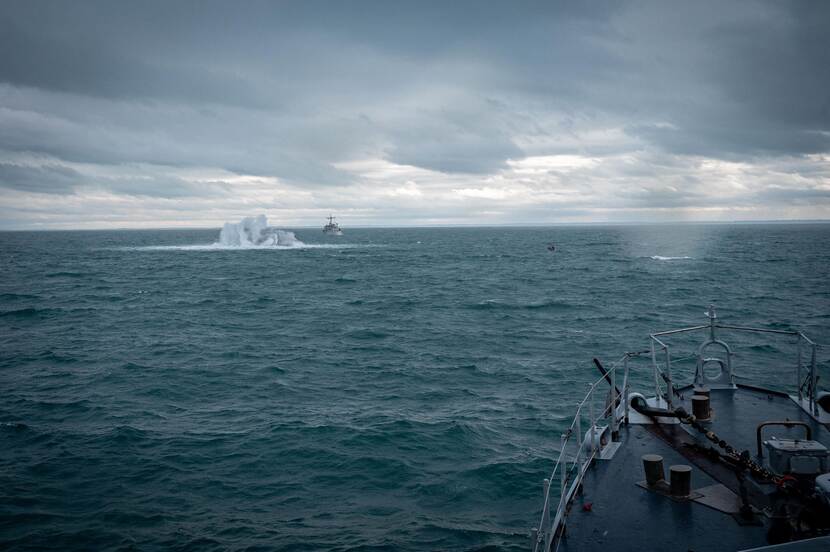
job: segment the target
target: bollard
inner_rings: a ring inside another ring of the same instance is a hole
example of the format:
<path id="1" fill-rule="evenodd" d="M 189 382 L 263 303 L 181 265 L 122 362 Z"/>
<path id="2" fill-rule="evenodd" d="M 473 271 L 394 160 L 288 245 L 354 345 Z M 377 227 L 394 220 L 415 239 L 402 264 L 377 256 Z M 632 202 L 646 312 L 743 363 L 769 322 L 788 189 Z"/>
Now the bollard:
<path id="1" fill-rule="evenodd" d="M 691 397 L 692 405 L 692 412 L 695 418 L 700 421 L 704 421 L 709 420 L 711 415 L 710 408 L 710 398 L 706 395 L 698 395 L 696 394 Z"/>
<path id="2" fill-rule="evenodd" d="M 687 465 L 674 465 L 670 467 L 670 491 L 672 496 L 679 497 L 687 497 L 691 492 L 691 476 L 692 468 Z"/>
<path id="3" fill-rule="evenodd" d="M 651 487 L 655 486 L 658 482 L 664 480 L 663 458 L 659 455 L 653 454 L 647 454 L 642 456 L 642 460 L 646 478 L 647 485 Z"/>

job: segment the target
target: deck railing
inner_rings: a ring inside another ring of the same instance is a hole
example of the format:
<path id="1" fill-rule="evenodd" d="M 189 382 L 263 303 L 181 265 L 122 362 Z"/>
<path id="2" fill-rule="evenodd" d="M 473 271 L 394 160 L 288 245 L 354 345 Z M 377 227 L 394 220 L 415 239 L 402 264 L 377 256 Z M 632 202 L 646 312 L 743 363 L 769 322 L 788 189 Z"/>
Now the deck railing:
<path id="1" fill-rule="evenodd" d="M 559 454 L 551 474 L 543 483 L 544 503 L 540 523 L 533 536 L 534 552 L 548 552 L 555 536 L 564 526 L 567 507 L 579 488 L 587 470 L 594 461 L 618 439 L 619 424 L 628 416 L 628 396 L 630 387 L 629 360 L 647 351 L 633 353 L 627 353 L 609 367 L 605 375 L 589 385 L 587 394 L 577 405 L 576 413 L 568 429 L 562 434 Z M 622 386 L 617 388 L 618 374 L 622 370 Z M 602 400 L 601 408 L 597 403 Z M 558 486 L 559 492 L 553 490 Z"/>
<path id="2" fill-rule="evenodd" d="M 677 393 L 672 371 L 673 360 L 670 347 L 664 340 L 667 336 L 708 330 L 709 338 L 700 345 L 696 354 L 691 357 L 697 359 L 693 383 L 698 385 L 711 384 L 718 386 L 734 387 L 735 374 L 732 369 L 733 350 L 715 333 L 720 329 L 753 334 L 773 334 L 796 337 L 797 357 L 794 368 L 795 390 L 791 395 L 799 405 L 816 418 L 819 414 L 817 381 L 818 375 L 817 353 L 819 346 L 800 330 L 779 330 L 720 324 L 712 306 L 707 313 L 710 320 L 709 324 L 651 334 L 651 350 L 655 395 L 665 401 L 670 410 L 673 405 L 673 400 Z M 713 378 L 706 374 L 706 365 L 713 362 L 720 365 L 721 371 Z M 722 349 L 725 357 L 707 357 L 706 352 L 712 346 Z M 805 349 L 809 349 L 809 363 L 804 363 Z"/>

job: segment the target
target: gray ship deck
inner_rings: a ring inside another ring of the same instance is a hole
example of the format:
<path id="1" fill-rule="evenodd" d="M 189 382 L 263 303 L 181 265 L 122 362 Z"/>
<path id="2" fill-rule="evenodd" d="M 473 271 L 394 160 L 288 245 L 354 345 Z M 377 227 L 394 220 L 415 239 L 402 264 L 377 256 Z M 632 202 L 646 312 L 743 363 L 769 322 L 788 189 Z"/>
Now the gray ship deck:
<path id="1" fill-rule="evenodd" d="M 695 441 L 706 447 L 712 444 L 692 429 L 679 425 L 629 425 L 620 427 L 622 445 L 610 461 L 598 461 L 587 472 L 583 481 L 583 492 L 575 498 L 567 517 L 565 534 L 559 541 L 559 550 L 565 552 L 608 550 L 623 551 L 663 550 L 668 551 L 738 551 L 768 546 L 766 535 L 768 523 L 764 516 L 758 516 L 763 525 L 741 525 L 730 515 L 696 502 L 678 502 L 636 485 L 645 479 L 641 459 L 642 455 L 651 453 L 663 456 L 666 470 L 673 464 L 687 464 L 693 466 L 692 489 L 696 490 L 720 483 L 734 491 L 739 488 L 734 473 L 682 444 Z M 737 390 L 712 390 L 711 402 L 714 413 L 710 428 L 738 450 L 748 449 L 754 457 L 756 453 L 756 428 L 761 422 L 773 420 L 797 420 L 809 423 L 815 439 L 830 447 L 830 430 L 813 420 L 786 396 L 740 385 Z M 764 439 L 772 435 L 803 438 L 803 428 L 770 427 L 765 432 Z M 822 539 L 809 545 L 805 542 L 792 550 L 830 550 L 830 541 Z M 687 392 L 683 406 L 691 412 L 688 402 L 691 393 Z"/>

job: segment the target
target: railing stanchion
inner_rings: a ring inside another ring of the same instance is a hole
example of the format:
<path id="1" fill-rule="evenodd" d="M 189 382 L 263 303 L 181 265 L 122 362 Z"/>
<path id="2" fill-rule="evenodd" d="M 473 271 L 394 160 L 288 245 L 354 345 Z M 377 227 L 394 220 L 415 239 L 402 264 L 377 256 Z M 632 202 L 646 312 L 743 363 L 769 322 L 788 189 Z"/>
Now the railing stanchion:
<path id="1" fill-rule="evenodd" d="M 672 381 L 671 364 L 670 352 L 668 346 L 664 347 L 665 354 L 666 370 L 665 374 L 666 378 L 666 384 L 667 388 L 666 395 L 667 406 L 668 410 L 673 410 L 673 390 L 674 390 Z"/>
<path id="2" fill-rule="evenodd" d="M 626 425 L 628 423 L 629 415 L 629 362 L 629 357 L 627 353 L 624 358 L 624 387 L 623 391 L 624 395 L 624 411 Z"/>
<path id="3" fill-rule="evenodd" d="M 611 397 L 610 406 L 612 440 L 617 441 L 619 437 L 618 435 L 617 416 L 617 408 L 616 406 L 618 397 L 616 387 L 616 371 L 618 364 L 615 363 L 611 370 L 611 389 L 610 393 Z"/>
<path id="4" fill-rule="evenodd" d="M 624 362 L 625 364 L 625 374 L 624 378 L 626 383 L 623 383 L 623 399 L 625 402 L 625 423 L 628 424 L 628 390 L 629 386 L 628 377 L 628 355 L 626 353 Z"/>
<path id="5" fill-rule="evenodd" d="M 589 394 L 590 395 L 589 402 L 589 414 L 591 425 L 590 431 L 591 447 L 591 461 L 596 454 L 596 421 L 594 409 L 594 386 L 591 384 Z"/>
<path id="6" fill-rule="evenodd" d="M 563 508 L 567 498 L 567 492 L 566 488 L 567 484 L 567 475 L 568 471 L 567 466 L 567 456 L 564 452 L 566 449 L 566 433 L 561 436 L 563 456 L 563 460 L 560 466 L 560 487 L 561 487 L 559 504 L 557 512 L 561 511 Z M 561 522 L 564 527 L 565 521 L 562 517 Z"/>
<path id="7" fill-rule="evenodd" d="M 655 390 L 655 396 L 659 399 L 661 395 L 658 378 L 658 373 L 659 367 L 657 363 L 655 345 L 654 340 L 652 340 L 651 345 L 651 353 L 653 369 L 653 374 Z"/>
<path id="8" fill-rule="evenodd" d="M 576 419 L 576 440 L 577 448 L 574 462 L 578 466 L 580 465 L 580 461 L 581 451 L 582 447 L 583 435 L 581 431 L 581 418 L 582 414 L 581 409 L 581 405 L 578 405 L 578 409 Z"/>
<path id="9" fill-rule="evenodd" d="M 803 399 L 802 384 L 802 355 L 803 351 L 802 346 L 802 339 L 803 335 L 799 334 L 797 344 L 797 368 L 796 385 L 799 404 L 802 404 Z"/>
<path id="10" fill-rule="evenodd" d="M 818 376 L 817 373 L 817 345 L 813 342 L 811 349 L 811 362 L 810 375 L 811 381 L 809 398 L 810 410 L 813 415 L 818 416 L 818 406 L 816 400 L 817 391 L 816 389 Z"/>
<path id="11" fill-rule="evenodd" d="M 550 480 L 545 478 L 543 481 L 543 488 L 545 500 L 543 515 L 542 524 L 545 534 L 547 534 L 550 530 L 551 525 L 550 516 L 550 504 L 549 500 Z"/>
<path id="12" fill-rule="evenodd" d="M 560 473 L 560 479 L 561 493 L 560 498 L 565 496 L 566 486 L 567 460 L 566 448 L 567 444 L 567 439 L 566 434 L 561 434 L 561 449 L 563 457 L 563 463 L 561 464 L 559 469 Z"/>

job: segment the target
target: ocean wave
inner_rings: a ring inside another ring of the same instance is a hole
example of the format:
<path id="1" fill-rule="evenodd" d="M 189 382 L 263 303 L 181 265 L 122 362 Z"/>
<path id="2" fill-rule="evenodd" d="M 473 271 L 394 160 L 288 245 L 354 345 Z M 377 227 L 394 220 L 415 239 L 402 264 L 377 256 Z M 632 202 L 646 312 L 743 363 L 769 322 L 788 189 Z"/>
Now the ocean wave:
<path id="1" fill-rule="evenodd" d="M 47 273 L 44 277 L 55 277 L 76 278 L 82 278 L 88 275 L 80 272 L 64 271 L 57 271 L 59 272 Z"/>
<path id="2" fill-rule="evenodd" d="M 740 349 L 744 348 L 749 351 L 753 352 L 766 353 L 777 353 L 781 352 L 779 348 L 772 344 L 766 343 L 768 344 L 756 344 L 745 347 L 737 346 L 733 349 Z"/>
<path id="3" fill-rule="evenodd" d="M 686 260 L 692 260 L 692 257 L 688 256 L 666 256 L 654 255 L 649 257 L 650 259 L 660 261 L 665 261 Z"/>
<path id="4" fill-rule="evenodd" d="M 550 300 L 536 301 L 525 303 L 509 303 L 494 299 L 490 299 L 471 305 L 468 308 L 475 310 L 545 310 L 549 309 L 554 310 L 566 310 L 576 307 L 573 304 L 559 300 Z"/>
<path id="5" fill-rule="evenodd" d="M 55 309 L 30 308 L 26 308 L 4 311 L 0 311 L 0 317 L 19 318 L 23 319 L 32 318 L 42 318 L 54 313 Z"/>
<path id="6" fill-rule="evenodd" d="M 346 334 L 350 338 L 363 340 L 376 339 L 383 339 L 391 336 L 391 334 L 383 331 L 367 328 L 359 328 L 348 331 Z"/>
<path id="7" fill-rule="evenodd" d="M 69 364 L 78 362 L 77 358 L 70 355 L 66 355 L 57 353 L 51 350 L 45 350 L 35 356 L 40 360 L 47 361 L 51 363 L 58 364 Z"/>
<path id="8" fill-rule="evenodd" d="M 128 425 L 120 425 L 113 428 L 103 436 L 110 445 L 126 445 L 139 443 L 146 440 L 148 437 L 148 431 Z"/>
<path id="9" fill-rule="evenodd" d="M 0 429 L 4 430 L 13 431 L 25 431 L 29 429 L 29 426 L 22 422 L 18 421 L 7 421 L 3 422 L 0 422 Z"/>
<path id="10" fill-rule="evenodd" d="M 0 293 L 0 301 L 26 300 L 40 299 L 40 296 L 36 295 L 29 294 L 9 293 Z"/>

